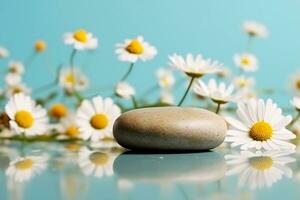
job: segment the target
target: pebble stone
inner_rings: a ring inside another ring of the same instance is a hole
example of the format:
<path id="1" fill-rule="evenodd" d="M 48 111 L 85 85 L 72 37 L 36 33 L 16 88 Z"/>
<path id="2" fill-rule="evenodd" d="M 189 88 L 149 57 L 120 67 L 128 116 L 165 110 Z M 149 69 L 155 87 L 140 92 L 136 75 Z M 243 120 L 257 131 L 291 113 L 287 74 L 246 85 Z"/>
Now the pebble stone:
<path id="1" fill-rule="evenodd" d="M 184 107 L 155 107 L 151 108 L 144 108 L 132 110 L 124 113 L 114 122 L 113 133 L 116 140 L 120 145 L 127 149 L 143 151 L 203 151 L 212 149 L 217 147 L 224 141 L 227 130 L 226 122 L 222 117 L 210 111 L 198 108 Z"/>

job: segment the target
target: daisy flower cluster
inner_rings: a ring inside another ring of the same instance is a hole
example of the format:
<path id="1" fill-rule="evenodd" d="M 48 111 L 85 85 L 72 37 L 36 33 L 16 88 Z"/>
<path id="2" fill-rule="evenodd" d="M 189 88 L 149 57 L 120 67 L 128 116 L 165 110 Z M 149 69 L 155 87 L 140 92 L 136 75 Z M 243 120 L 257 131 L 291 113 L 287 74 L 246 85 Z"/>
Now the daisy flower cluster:
<path id="1" fill-rule="evenodd" d="M 115 121 L 123 112 L 137 108 L 161 106 L 178 106 L 189 105 L 208 109 L 223 117 L 227 121 L 228 131 L 224 144 L 232 151 L 238 150 L 238 154 L 230 155 L 226 157 L 229 166 L 239 163 L 239 167 L 228 171 L 228 175 L 241 174 L 244 183 L 256 178 L 250 178 L 254 173 L 260 183 L 250 183 L 251 187 L 269 186 L 279 180 L 283 175 L 290 177 L 290 170 L 285 170 L 279 175 L 272 175 L 278 169 L 283 169 L 292 159 L 280 158 L 289 155 L 281 152 L 291 152 L 295 147 L 295 141 L 300 130 L 296 130 L 300 116 L 300 97 L 295 96 L 291 102 L 295 112 L 295 116 L 287 115 L 273 100 L 260 98 L 260 95 L 267 94 L 273 90 L 255 88 L 256 80 L 252 74 L 259 69 L 259 62 L 252 49 L 254 42 L 259 38 L 267 38 L 268 30 L 263 24 L 249 20 L 241 26 L 247 42 L 242 52 L 234 54 L 232 64 L 236 65 L 235 69 L 231 69 L 217 59 L 198 53 L 188 53 L 184 54 L 174 53 L 169 54 L 164 63 L 153 73 L 156 81 L 143 91 L 139 91 L 131 81 L 135 69 L 156 58 L 158 50 L 140 35 L 118 42 L 115 46 L 116 59 L 125 64 L 125 68 L 121 75 L 107 88 L 111 91 L 108 95 L 100 90 L 91 93 L 93 87 L 82 65 L 77 61 L 77 57 L 86 52 L 93 54 L 101 44 L 96 35 L 82 28 L 65 33 L 62 38 L 64 44 L 69 50 L 68 56 L 64 62 L 58 63 L 50 82 L 32 89 L 25 84 L 31 66 L 38 56 L 45 56 L 49 47 L 45 41 L 40 39 L 35 42 L 28 58 L 23 61 L 10 60 L 10 51 L 4 47 L 0 47 L 0 60 L 7 63 L 4 79 L 4 88 L 1 93 L 1 102 L 3 106 L 0 116 L 0 138 L 4 140 L 33 141 L 45 141 L 76 142 L 68 147 L 70 151 L 78 153 L 79 166 L 85 175 L 103 176 L 112 174 L 111 164 L 114 158 L 110 158 L 106 152 L 96 149 L 106 147 L 119 147 L 113 137 L 112 128 Z M 33 176 L 46 167 L 45 160 L 35 156 L 23 155 L 11 160 L 7 175 L 21 181 Z M 26 171 L 26 175 L 19 178 L 16 171 L 29 168 L 35 171 Z M 293 89 L 300 92 L 300 80 L 294 79 Z M 266 182 L 261 179 L 266 176 L 274 176 Z M 79 144 L 85 144 L 86 148 L 81 148 Z M 250 167 L 257 171 L 252 172 Z M 185 91 L 179 91 L 184 87 Z"/>

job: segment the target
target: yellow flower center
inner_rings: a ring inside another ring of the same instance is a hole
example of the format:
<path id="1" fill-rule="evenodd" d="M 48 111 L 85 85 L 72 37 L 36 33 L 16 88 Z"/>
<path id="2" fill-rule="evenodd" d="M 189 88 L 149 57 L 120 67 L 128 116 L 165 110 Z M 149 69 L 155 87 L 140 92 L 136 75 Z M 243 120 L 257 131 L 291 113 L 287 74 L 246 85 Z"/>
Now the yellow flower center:
<path id="1" fill-rule="evenodd" d="M 243 88 L 247 85 L 247 81 L 243 79 L 241 79 L 241 81 L 240 79 L 238 83 L 241 88 Z"/>
<path id="2" fill-rule="evenodd" d="M 65 149 L 66 149 L 71 152 L 78 152 L 80 150 L 81 146 L 80 144 L 75 143 L 72 143 L 65 145 Z"/>
<path id="3" fill-rule="evenodd" d="M 37 42 L 36 40 L 35 46 L 35 50 L 38 52 L 42 52 L 46 50 L 46 43 L 42 40 L 38 40 Z"/>
<path id="4" fill-rule="evenodd" d="M 93 128 L 98 129 L 103 129 L 107 127 L 108 123 L 108 119 L 106 115 L 101 113 L 97 114 L 96 114 L 91 118 L 90 123 Z"/>
<path id="5" fill-rule="evenodd" d="M 127 51 L 132 54 L 142 54 L 144 52 L 144 48 L 142 44 L 137 39 L 133 39 L 135 40 L 132 40 L 128 46 L 126 48 Z"/>
<path id="6" fill-rule="evenodd" d="M 67 128 L 65 132 L 65 136 L 66 135 L 70 137 L 75 137 L 79 135 L 79 130 L 77 126 L 71 126 Z"/>
<path id="7" fill-rule="evenodd" d="M 86 43 L 88 40 L 87 32 L 83 29 L 81 29 L 77 31 L 73 34 L 73 36 L 77 41 L 84 43 Z"/>
<path id="8" fill-rule="evenodd" d="M 15 86 L 12 90 L 12 94 L 17 94 L 23 92 L 23 89 L 21 87 Z"/>
<path id="9" fill-rule="evenodd" d="M 60 103 L 57 103 L 53 105 L 49 111 L 49 114 L 53 117 L 57 118 L 61 118 L 67 115 L 68 110 L 66 106 L 65 105 Z"/>
<path id="10" fill-rule="evenodd" d="M 65 80 L 66 82 L 71 84 L 75 84 L 76 80 L 75 75 L 74 77 L 73 73 L 69 73 L 71 74 L 67 74 L 65 78 Z"/>
<path id="11" fill-rule="evenodd" d="M 34 162 L 32 161 L 34 160 L 29 159 L 25 159 L 21 161 L 20 161 L 15 164 L 15 167 L 19 170 L 26 170 L 32 168 Z"/>
<path id="12" fill-rule="evenodd" d="M 92 153 L 89 157 L 90 161 L 96 165 L 103 165 L 107 163 L 108 159 L 108 155 L 104 153 L 99 152 L 96 152 Z"/>
<path id="13" fill-rule="evenodd" d="M 256 122 L 251 128 L 249 132 L 249 136 L 253 139 L 257 141 L 265 141 L 271 138 L 272 136 L 272 132 L 273 132 L 272 128 L 269 123 L 262 121 L 258 121 L 260 122 Z"/>
<path id="14" fill-rule="evenodd" d="M 300 90 L 300 79 L 296 81 L 296 87 L 299 91 Z"/>
<path id="15" fill-rule="evenodd" d="M 33 125 L 34 119 L 31 113 L 27 111 L 23 110 L 16 112 L 15 116 L 15 120 L 18 125 L 19 126 L 23 128 L 29 128 Z"/>
<path id="16" fill-rule="evenodd" d="M 249 65 L 250 63 L 250 61 L 248 57 L 244 57 L 241 59 L 241 63 L 244 65 Z"/>
<path id="17" fill-rule="evenodd" d="M 253 157 L 249 159 L 249 162 L 251 166 L 258 170 L 266 170 L 272 167 L 273 163 L 273 161 L 271 157 L 267 156 L 262 156 L 258 157 Z"/>

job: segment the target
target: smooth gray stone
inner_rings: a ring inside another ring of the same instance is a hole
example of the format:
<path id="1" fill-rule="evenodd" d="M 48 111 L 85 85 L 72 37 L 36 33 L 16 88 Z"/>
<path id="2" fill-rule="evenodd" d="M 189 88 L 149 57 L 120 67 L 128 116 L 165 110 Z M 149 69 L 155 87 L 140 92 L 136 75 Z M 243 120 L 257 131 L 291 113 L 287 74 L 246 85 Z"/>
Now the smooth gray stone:
<path id="1" fill-rule="evenodd" d="M 143 150 L 160 151 L 164 150 L 169 151 L 200 151 L 212 149 L 220 145 L 224 141 L 227 129 L 226 123 L 224 119 L 216 114 L 206 110 L 198 108 L 165 107 L 164 107 L 157 107 L 153 108 L 145 108 L 132 110 L 121 115 L 115 122 L 113 129 L 113 133 L 116 140 L 120 145 L 128 149 L 137 150 Z"/>

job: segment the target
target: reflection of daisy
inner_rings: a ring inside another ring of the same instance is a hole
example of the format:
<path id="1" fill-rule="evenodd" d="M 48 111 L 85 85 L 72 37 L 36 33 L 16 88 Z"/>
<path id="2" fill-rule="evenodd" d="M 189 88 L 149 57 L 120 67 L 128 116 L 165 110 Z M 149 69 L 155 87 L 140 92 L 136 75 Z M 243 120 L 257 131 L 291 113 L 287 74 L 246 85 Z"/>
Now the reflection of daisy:
<path id="1" fill-rule="evenodd" d="M 27 181 L 34 176 L 41 173 L 47 167 L 47 163 L 48 157 L 46 156 L 27 156 L 25 157 L 20 157 L 10 162 L 9 166 L 6 171 L 6 175 L 16 181 L 19 182 Z"/>
<path id="2" fill-rule="evenodd" d="M 138 60 L 146 61 L 152 59 L 157 53 L 157 52 L 156 48 L 152 46 L 147 42 L 145 42 L 142 36 L 140 36 L 135 39 L 127 39 L 121 44 L 117 44 L 116 46 L 117 48 L 115 52 L 118 56 L 118 60 L 134 63 Z"/>
<path id="3" fill-rule="evenodd" d="M 238 103 L 238 108 L 236 112 L 240 120 L 237 120 L 227 116 L 226 120 L 230 126 L 225 141 L 230 142 L 232 147 L 241 146 L 241 149 L 246 150 L 250 148 L 263 149 L 269 150 L 276 149 L 294 149 L 296 146 L 288 142 L 288 141 L 295 138 L 294 134 L 285 127 L 292 121 L 292 116 L 283 116 L 282 111 L 270 98 L 266 102 L 262 99 L 256 100 L 257 99 L 252 99 L 244 103 Z"/>
<path id="4" fill-rule="evenodd" d="M 300 98 L 299 97 L 295 97 L 291 100 L 290 104 L 291 103 L 297 111 L 300 111 Z"/>
<path id="5" fill-rule="evenodd" d="M 268 36 L 268 32 L 266 26 L 262 24 L 254 21 L 247 21 L 243 23 L 243 29 L 248 35 L 253 36 L 262 37 L 266 37 Z"/>
<path id="6" fill-rule="evenodd" d="M 118 96 L 125 99 L 129 99 L 133 96 L 135 95 L 135 89 L 127 82 L 119 82 L 116 87 L 115 92 Z"/>
<path id="7" fill-rule="evenodd" d="M 113 124 L 116 119 L 121 113 L 121 111 L 119 107 L 112 102 L 114 101 L 110 98 L 104 98 L 104 99 L 100 96 L 94 97 L 91 101 L 85 100 L 83 101 L 77 111 L 77 123 L 83 139 L 86 140 L 90 138 L 92 141 L 96 141 L 105 137 L 112 137 L 112 128 Z"/>
<path id="8" fill-rule="evenodd" d="M 47 47 L 47 46 L 46 42 L 42 40 L 39 40 L 35 42 L 34 48 L 36 52 L 40 53 L 45 51 Z"/>
<path id="9" fill-rule="evenodd" d="M 65 89 L 67 92 L 71 92 L 74 88 L 77 91 L 82 91 L 88 88 L 89 84 L 89 82 L 87 78 L 78 68 L 74 68 L 73 70 L 70 68 L 65 68 L 60 71 L 60 73 L 59 82 L 61 87 Z"/>
<path id="10" fill-rule="evenodd" d="M 16 94 L 22 93 L 25 94 L 29 94 L 31 93 L 31 89 L 27 87 L 24 83 L 17 83 L 19 84 L 9 85 L 5 90 L 5 94 L 7 98 L 9 98 L 15 95 Z"/>
<path id="11" fill-rule="evenodd" d="M 226 86 L 224 82 L 222 82 L 218 85 L 215 79 L 210 79 L 206 85 L 202 80 L 198 80 L 194 87 L 194 92 L 201 96 L 210 98 L 213 101 L 219 104 L 223 104 L 227 103 L 231 101 L 236 101 L 237 97 L 236 95 L 233 95 L 234 88 L 233 85 Z"/>
<path id="12" fill-rule="evenodd" d="M 1 46 L 0 47 L 0 59 L 3 58 L 5 58 L 9 56 L 9 51 L 5 48 Z"/>
<path id="13" fill-rule="evenodd" d="M 90 33 L 83 29 L 80 29 L 72 33 L 65 33 L 64 38 L 64 43 L 68 45 L 72 45 L 76 50 L 92 50 L 97 48 L 98 46 L 98 39 L 94 37 L 92 33 Z"/>
<path id="14" fill-rule="evenodd" d="M 176 54 L 169 56 L 170 63 L 170 66 L 174 67 L 182 71 L 189 76 L 195 78 L 197 78 L 201 77 L 206 74 L 209 74 L 218 72 L 223 65 L 217 62 L 218 61 L 213 61 L 210 59 L 204 59 L 201 54 L 199 54 L 195 57 L 191 54 L 187 54 L 186 58 Z"/>
<path id="15" fill-rule="evenodd" d="M 234 61 L 236 65 L 237 66 L 243 70 L 246 71 L 256 71 L 258 67 L 258 62 L 256 57 L 255 56 L 255 55 L 247 53 L 242 53 L 244 54 L 235 54 L 234 57 Z"/>
<path id="16" fill-rule="evenodd" d="M 19 74 L 23 74 L 25 70 L 24 67 L 24 66 L 21 62 L 17 61 L 11 61 L 8 66 L 9 70 L 10 73 Z"/>
<path id="17" fill-rule="evenodd" d="M 255 82 L 255 79 L 252 77 L 239 76 L 234 78 L 233 83 L 236 87 L 237 88 L 244 90 L 242 89 L 248 89 L 254 86 Z"/>
<path id="18" fill-rule="evenodd" d="M 267 187 L 270 187 L 284 176 L 291 178 L 292 176 L 292 170 L 288 167 L 284 165 L 295 161 L 296 159 L 286 156 L 294 152 L 286 151 L 272 151 L 262 152 L 258 151 L 254 153 L 249 151 L 243 151 L 239 154 L 227 155 L 225 157 L 228 165 L 232 166 L 226 173 L 227 176 L 238 174 L 239 176 L 239 186 L 250 186 L 251 189 Z"/>
<path id="19" fill-rule="evenodd" d="M 47 115 L 46 110 L 41 107 L 40 105 L 36 105 L 36 104 L 29 96 L 25 96 L 22 92 L 18 94 L 14 95 L 8 102 L 5 107 L 5 111 L 9 117 L 10 119 L 10 126 L 17 134 L 21 134 L 23 133 L 27 135 L 27 136 L 36 135 L 40 135 L 45 133 L 47 129 Z"/>
<path id="20" fill-rule="evenodd" d="M 175 79 L 171 70 L 169 69 L 163 68 L 159 68 L 156 73 L 156 74 L 158 81 L 160 87 L 165 89 L 169 89 L 174 85 L 175 81 Z"/>
<path id="21" fill-rule="evenodd" d="M 89 150 L 85 147 L 84 147 L 80 150 L 79 155 L 79 157 L 78 162 L 80 167 L 85 175 L 93 175 L 97 177 L 108 176 L 114 175 L 113 174 L 113 162 L 116 157 L 117 156 L 107 152 L 101 151 L 93 151 Z"/>

